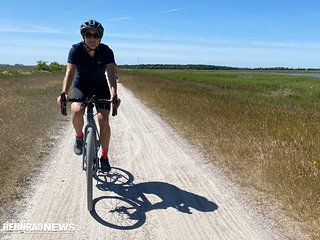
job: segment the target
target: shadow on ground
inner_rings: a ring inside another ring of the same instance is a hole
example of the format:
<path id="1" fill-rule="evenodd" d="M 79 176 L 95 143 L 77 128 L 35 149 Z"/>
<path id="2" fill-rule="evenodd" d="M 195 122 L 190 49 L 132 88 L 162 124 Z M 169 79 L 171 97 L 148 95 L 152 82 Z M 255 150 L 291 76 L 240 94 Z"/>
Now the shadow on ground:
<path id="1" fill-rule="evenodd" d="M 106 195 L 94 199 L 94 209 L 91 213 L 93 218 L 103 225 L 116 229 L 126 230 L 135 229 L 142 226 L 146 221 L 146 213 L 150 211 L 171 208 L 173 208 L 182 213 L 187 214 L 191 214 L 195 211 L 206 212 L 212 212 L 218 209 L 217 204 L 202 196 L 186 191 L 166 182 L 148 182 L 133 184 L 134 177 L 131 173 L 123 169 L 118 168 L 114 168 L 108 175 L 98 175 L 96 179 L 97 183 L 96 187 L 102 191 L 107 191 Z"/>

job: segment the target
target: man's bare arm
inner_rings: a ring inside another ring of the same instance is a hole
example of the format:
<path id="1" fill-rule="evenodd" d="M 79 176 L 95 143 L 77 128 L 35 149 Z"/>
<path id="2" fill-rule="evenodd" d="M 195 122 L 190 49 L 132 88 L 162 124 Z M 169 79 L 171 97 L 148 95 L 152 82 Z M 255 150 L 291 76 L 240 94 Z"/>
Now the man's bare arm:
<path id="1" fill-rule="evenodd" d="M 109 63 L 111 64 L 107 64 L 107 74 L 110 85 L 110 88 L 112 97 L 117 94 L 117 83 L 116 79 L 117 65 L 114 63 Z"/>
<path id="2" fill-rule="evenodd" d="M 67 94 L 69 90 L 74 79 L 75 75 L 77 68 L 76 70 L 76 65 L 68 63 L 67 65 L 66 72 L 63 82 L 62 87 L 62 92 L 65 92 Z"/>

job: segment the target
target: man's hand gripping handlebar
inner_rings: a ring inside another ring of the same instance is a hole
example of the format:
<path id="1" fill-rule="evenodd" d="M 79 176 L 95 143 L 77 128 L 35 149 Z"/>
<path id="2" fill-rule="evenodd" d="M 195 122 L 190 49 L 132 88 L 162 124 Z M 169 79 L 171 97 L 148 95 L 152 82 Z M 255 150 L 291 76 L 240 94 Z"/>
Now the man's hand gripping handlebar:
<path id="1" fill-rule="evenodd" d="M 95 100 L 94 98 L 85 100 L 83 99 L 68 99 L 65 93 L 63 91 L 61 94 L 58 98 L 58 104 L 61 110 L 61 114 L 65 116 L 67 115 L 67 101 L 74 102 L 81 102 L 86 103 L 86 104 L 90 102 L 95 103 L 103 103 L 110 102 L 112 106 L 112 116 L 116 116 L 117 114 L 117 109 L 120 105 L 121 101 L 115 94 L 112 99 L 113 100 Z M 60 100 L 59 98 L 60 97 Z"/>
<path id="2" fill-rule="evenodd" d="M 67 98 L 65 92 L 62 92 L 60 96 L 60 103 L 61 101 L 60 106 L 61 110 L 61 114 L 65 116 L 67 115 Z"/>
<path id="3" fill-rule="evenodd" d="M 117 94 L 115 94 L 112 99 L 112 116 L 116 116 L 117 114 L 117 110 L 120 105 L 121 101 L 118 97 Z"/>

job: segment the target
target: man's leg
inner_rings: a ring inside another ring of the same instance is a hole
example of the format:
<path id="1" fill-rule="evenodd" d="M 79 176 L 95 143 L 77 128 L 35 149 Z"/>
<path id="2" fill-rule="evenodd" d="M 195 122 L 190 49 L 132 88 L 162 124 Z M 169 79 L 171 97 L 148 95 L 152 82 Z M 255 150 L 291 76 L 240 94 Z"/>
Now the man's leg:
<path id="1" fill-rule="evenodd" d="M 77 155 L 81 155 L 82 154 L 83 138 L 83 131 L 82 131 L 84 123 L 84 119 L 83 118 L 85 110 L 82 103 L 73 102 L 71 105 L 72 118 L 72 122 L 76 133 L 76 141 L 74 147 L 74 151 Z"/>
<path id="2" fill-rule="evenodd" d="M 75 130 L 76 132 L 76 134 L 81 133 L 83 128 L 84 122 L 83 115 L 84 117 L 85 108 L 81 105 L 83 105 L 82 103 L 74 102 L 71 105 L 72 118 L 72 122 Z"/>
<path id="3" fill-rule="evenodd" d="M 100 139 L 102 148 L 101 159 L 100 158 L 102 172 L 103 171 L 109 172 L 111 169 L 109 162 L 108 155 L 109 146 L 111 133 L 109 122 L 109 118 L 110 112 L 109 110 L 101 109 L 100 109 L 98 114 L 97 114 L 99 126 L 100 126 Z"/>

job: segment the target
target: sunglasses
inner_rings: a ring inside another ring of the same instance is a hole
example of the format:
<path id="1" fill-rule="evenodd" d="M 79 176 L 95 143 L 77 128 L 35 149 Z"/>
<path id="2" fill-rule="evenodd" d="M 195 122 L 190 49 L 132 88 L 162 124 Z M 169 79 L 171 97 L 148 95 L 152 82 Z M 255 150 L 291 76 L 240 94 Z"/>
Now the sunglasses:
<path id="1" fill-rule="evenodd" d="M 84 34 L 86 38 L 90 39 L 93 35 L 94 39 L 100 39 L 101 37 L 102 36 L 98 33 L 95 33 L 93 34 L 89 32 L 88 32 Z"/>

